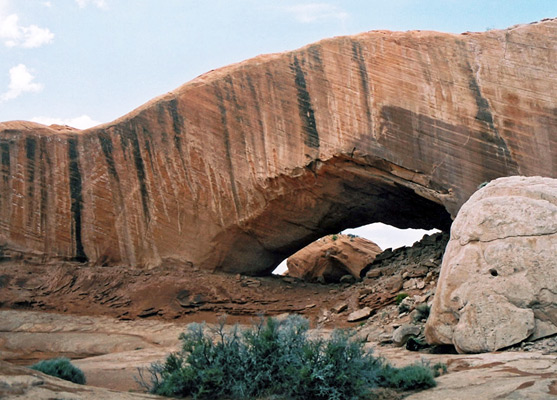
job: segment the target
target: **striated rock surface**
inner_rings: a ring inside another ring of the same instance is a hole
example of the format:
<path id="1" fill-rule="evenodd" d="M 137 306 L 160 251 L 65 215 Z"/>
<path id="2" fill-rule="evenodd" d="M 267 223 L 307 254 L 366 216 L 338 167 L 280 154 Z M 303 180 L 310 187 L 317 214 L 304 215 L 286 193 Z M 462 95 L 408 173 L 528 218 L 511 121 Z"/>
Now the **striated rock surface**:
<path id="1" fill-rule="evenodd" d="M 436 295 L 426 327 L 426 337 L 430 343 L 453 344 L 459 352 L 481 352 L 498 350 L 528 339 L 532 340 L 557 333 L 557 179 L 534 177 L 510 177 L 495 180 L 474 194 L 462 208 L 452 226 L 451 237 L 444 256 Z"/>
<path id="2" fill-rule="evenodd" d="M 374 243 L 364 238 L 357 237 L 352 235 L 334 234 L 320 239 L 304 248 L 288 258 L 287 262 L 288 270 L 288 275 L 310 281 L 320 280 L 326 282 L 339 282 L 343 276 L 349 274 L 358 279 L 359 279 L 361 270 L 371 263 L 382 250 Z"/>
<path id="3" fill-rule="evenodd" d="M 481 182 L 512 174 L 557 176 L 557 145 L 554 128 L 557 124 L 557 19 L 502 30 L 458 35 L 419 31 L 399 33 L 379 31 L 328 39 L 292 52 L 262 56 L 208 73 L 112 122 L 83 131 L 24 122 L 0 123 L 0 244 L 2 258 L 43 262 L 61 259 L 102 265 L 125 264 L 151 266 L 170 259 L 212 270 L 270 273 L 281 260 L 320 237 L 347 228 L 378 221 L 400 227 L 447 229 L 455 213 Z"/>

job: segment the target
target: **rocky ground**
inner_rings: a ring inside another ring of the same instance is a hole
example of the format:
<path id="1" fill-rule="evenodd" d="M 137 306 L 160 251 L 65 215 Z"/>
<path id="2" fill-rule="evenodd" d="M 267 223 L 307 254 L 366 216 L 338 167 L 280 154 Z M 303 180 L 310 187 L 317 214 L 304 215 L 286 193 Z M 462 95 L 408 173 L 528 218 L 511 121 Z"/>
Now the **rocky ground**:
<path id="1" fill-rule="evenodd" d="M 155 398 L 142 395 L 142 390 L 135 380 L 138 367 L 146 366 L 178 348 L 179 344 L 177 336 L 185 328 L 182 323 L 154 320 L 123 321 L 108 317 L 91 317 L 27 311 L 0 311 L 3 330 L 0 340 L 2 355 L 22 360 L 17 354 L 30 353 L 42 356 L 63 355 L 74 358 L 74 364 L 84 371 L 88 380 L 88 386 L 74 385 L 10 363 L 0 361 L 0 397 L 12 399 L 20 398 L 37 399 L 66 398 L 79 399 L 110 399 Z M 366 345 L 373 348 L 376 355 L 385 357 L 394 365 L 401 366 L 418 362 L 445 363 L 448 367 L 448 373 L 436 379 L 439 386 L 424 392 L 411 394 L 406 398 L 415 400 L 458 399 L 547 399 L 557 395 L 557 366 L 554 353 L 545 355 L 538 351 L 526 352 L 501 352 L 476 355 L 436 354 L 425 352 L 414 352 L 390 345 L 371 342 Z M 389 393 L 389 399 L 401 398 L 395 393 Z M 317 334 L 322 334 L 324 330 L 318 330 Z"/>
<path id="2" fill-rule="evenodd" d="M 517 346 L 509 351 L 479 355 L 458 355 L 450 348 L 409 351 L 403 346 L 410 332 L 419 338 L 414 347 L 419 347 L 425 319 L 424 310 L 434 295 L 443 252 L 447 239 L 446 235 L 436 234 L 425 238 L 414 247 L 384 252 L 365 270 L 361 281 L 330 284 L 309 283 L 290 277 L 251 277 L 239 275 L 212 274 L 189 267 L 170 265 L 154 270 L 135 270 L 64 265 L 50 266 L 24 265 L 17 268 L 8 264 L 0 264 L 0 359 L 9 362 L 0 364 L 0 397 L 15 398 L 51 398 L 63 391 L 71 394 L 71 398 L 130 398 L 128 394 L 105 391 L 109 389 L 140 393 L 141 388 L 134 379 L 138 368 L 160 359 L 178 347 L 178 335 L 190 321 L 215 322 L 219 315 L 228 314 L 228 323 L 247 323 L 258 314 L 279 316 L 286 313 L 299 313 L 308 318 L 317 335 L 339 327 L 353 327 L 375 352 L 399 366 L 424 360 L 447 363 L 449 373 L 439 378 L 438 388 L 411 395 L 411 399 L 454 399 L 483 398 L 534 399 L 557 395 L 557 340 L 553 338 Z M 104 388 L 99 390 L 63 383 L 19 367 L 53 356 L 67 356 L 86 373 L 89 385 Z"/>

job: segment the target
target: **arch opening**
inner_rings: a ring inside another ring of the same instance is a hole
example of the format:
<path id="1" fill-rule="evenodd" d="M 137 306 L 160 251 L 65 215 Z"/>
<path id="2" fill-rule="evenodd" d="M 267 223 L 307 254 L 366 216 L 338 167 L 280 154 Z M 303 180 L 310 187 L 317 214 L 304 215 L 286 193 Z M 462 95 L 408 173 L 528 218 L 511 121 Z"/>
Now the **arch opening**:
<path id="1" fill-rule="evenodd" d="M 353 235 L 366 239 L 375 243 L 384 251 L 388 249 L 395 249 L 403 247 L 410 247 L 416 242 L 422 239 L 424 235 L 430 235 L 440 231 L 437 229 L 428 230 L 407 228 L 408 229 L 401 229 L 379 222 L 354 228 L 350 228 L 341 232 L 342 234 Z M 288 271 L 287 262 L 287 257 L 273 270 L 272 274 L 280 276 L 284 274 Z"/>
<path id="2" fill-rule="evenodd" d="M 369 159 L 357 159 L 346 156 L 338 156 L 323 162 L 312 162 L 294 176 L 281 176 L 267 183 L 264 192 L 269 198 L 264 199 L 264 206 L 258 214 L 216 237 L 213 242 L 219 243 L 219 252 L 210 255 L 209 262 L 217 266 L 216 270 L 262 276 L 270 275 L 282 261 L 321 237 L 378 222 L 401 229 L 413 228 L 426 230 L 437 229 L 447 232 L 452 222 L 451 216 L 443 204 L 443 198 L 448 196 L 447 192 L 430 180 L 427 184 L 419 183 L 425 177 L 409 172 L 403 177 L 399 167 L 383 160 L 378 164 Z"/>

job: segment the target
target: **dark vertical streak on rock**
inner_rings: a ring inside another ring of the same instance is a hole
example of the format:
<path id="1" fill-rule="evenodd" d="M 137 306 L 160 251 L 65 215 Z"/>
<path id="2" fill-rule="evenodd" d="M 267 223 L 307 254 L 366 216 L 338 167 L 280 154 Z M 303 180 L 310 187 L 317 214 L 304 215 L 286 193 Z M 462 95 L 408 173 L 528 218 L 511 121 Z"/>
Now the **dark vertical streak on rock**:
<path id="1" fill-rule="evenodd" d="M 9 220 L 10 213 L 9 209 L 10 205 L 10 192 L 11 194 L 10 181 L 11 177 L 10 170 L 10 145 L 9 141 L 5 140 L 0 140 L 0 156 L 2 172 L 2 187 L 0 191 L 0 205 L 2 213 L 1 219 L 3 223 Z"/>
<path id="2" fill-rule="evenodd" d="M 8 141 L 3 141 L 0 142 L 1 161 L 3 177 L 4 184 L 7 184 L 9 180 L 10 174 L 10 146 Z"/>
<path id="3" fill-rule="evenodd" d="M 113 155 L 113 144 L 109 134 L 103 131 L 99 133 L 98 137 L 107 165 L 109 173 L 119 185 L 120 181 L 117 171 Z"/>
<path id="4" fill-rule="evenodd" d="M 173 99 L 168 102 L 168 108 L 172 121 L 173 128 L 174 132 L 174 139 L 175 145 L 178 151 L 182 161 L 183 166 L 184 164 L 184 160 L 182 146 L 182 137 L 183 119 L 181 115 L 179 114 L 177 106 L 177 99 Z"/>
<path id="5" fill-rule="evenodd" d="M 235 173 L 234 172 L 230 143 L 230 134 L 228 129 L 227 112 L 222 94 L 219 88 L 215 86 L 215 96 L 217 100 L 217 105 L 219 109 L 221 117 L 221 121 L 223 129 L 223 135 L 226 157 L 230 178 L 231 188 L 233 196 L 233 199 L 237 215 L 240 216 L 240 210 L 241 210 L 239 197 L 236 185 Z"/>
<path id="6" fill-rule="evenodd" d="M 39 158 L 40 160 L 40 215 L 41 219 L 40 224 L 41 228 L 41 232 L 46 232 L 48 220 L 47 221 L 48 213 L 48 189 L 47 185 L 46 172 L 52 170 L 50 159 L 48 155 L 47 146 L 47 138 L 42 136 L 41 141 Z M 48 236 L 44 239 L 48 240 Z"/>
<path id="7" fill-rule="evenodd" d="M 77 138 L 68 138 L 69 173 L 69 186 L 71 201 L 72 229 L 72 234 L 75 244 L 75 253 L 74 260 L 80 262 L 87 262 L 88 259 L 84 251 L 82 239 L 82 204 L 83 200 L 82 195 L 82 179 L 79 162 L 79 156 L 77 148 Z"/>
<path id="8" fill-rule="evenodd" d="M 35 214 L 35 201 L 34 197 L 35 191 L 35 175 L 36 163 L 35 163 L 37 143 L 35 137 L 30 136 L 25 138 L 25 147 L 27 163 L 27 199 L 28 203 L 27 208 L 27 224 L 29 228 L 33 231 L 33 218 Z"/>
<path id="9" fill-rule="evenodd" d="M 368 129 L 371 134 L 373 127 L 371 110 L 370 101 L 370 96 L 368 74 L 367 69 L 363 55 L 361 44 L 357 41 L 353 41 L 352 44 L 353 60 L 357 63 L 358 67 L 358 71 L 360 76 L 361 87 L 367 121 L 368 121 Z"/>
<path id="10" fill-rule="evenodd" d="M 29 210 L 33 209 L 34 186 L 35 172 L 35 165 L 36 143 L 36 139 L 33 137 L 27 137 L 25 141 L 25 145 L 27 162 L 27 176 L 28 188 Z M 30 216 L 33 214 L 30 212 Z"/>
<path id="11" fill-rule="evenodd" d="M 258 99 L 257 92 L 253 83 L 250 75 L 246 73 L 245 77 L 250 91 L 250 95 L 253 100 L 254 107 L 255 107 L 258 126 L 260 133 L 262 141 L 263 157 L 264 162 L 267 160 L 266 143 L 265 133 L 264 129 L 263 120 L 263 114 L 262 114 Z M 256 149 L 255 145 L 253 149 Z"/>
<path id="12" fill-rule="evenodd" d="M 154 160 L 153 155 L 151 143 L 152 137 L 151 133 L 145 128 L 143 128 L 143 131 L 145 139 L 145 147 L 149 157 L 149 162 L 152 174 L 156 179 L 156 172 L 154 164 Z"/>
<path id="13" fill-rule="evenodd" d="M 470 64 L 467 62 L 466 66 L 468 70 L 469 78 L 469 88 L 472 93 L 477 106 L 476 119 L 484 125 L 490 133 L 482 131 L 480 134 L 482 139 L 482 146 L 485 147 L 491 144 L 496 146 L 498 152 L 501 152 L 501 155 L 504 159 L 506 164 L 518 172 L 518 165 L 513 159 L 506 142 L 500 135 L 495 125 L 489 103 L 486 98 L 482 95 L 481 90 L 475 76 L 475 74 Z"/>
<path id="14" fill-rule="evenodd" d="M 146 178 L 145 167 L 143 159 L 141 153 L 136 127 L 131 127 L 129 137 L 132 147 L 132 153 L 139 185 L 142 202 L 143 211 L 145 219 L 148 224 L 150 220 L 149 201 L 149 197 L 146 182 Z"/>
<path id="15" fill-rule="evenodd" d="M 305 144 L 309 147 L 316 148 L 320 148 L 320 142 L 319 135 L 317 130 L 314 112 L 311 102 L 311 99 L 308 91 L 304 73 L 296 56 L 294 56 L 294 60 L 291 65 L 291 69 L 295 76 L 295 84 L 297 91 L 297 96 L 300 116 L 303 126 L 302 128 L 306 136 L 305 139 Z"/>
<path id="16" fill-rule="evenodd" d="M 497 133 L 497 129 L 495 127 L 493 122 L 493 118 L 488 101 L 483 96 L 473 72 L 469 65 L 470 74 L 469 83 L 469 88 L 473 94 L 478 110 L 477 109 L 476 119 L 486 124 L 489 128 L 491 130 Z"/>
<path id="17" fill-rule="evenodd" d="M 180 113 L 178 109 L 178 103 L 176 99 L 172 99 L 167 103 L 168 111 L 172 120 L 172 124 L 174 133 L 174 143 L 177 150 L 179 154 L 182 167 L 184 172 L 184 176 L 193 199 L 195 195 L 194 187 L 190 179 L 188 167 L 187 169 L 186 164 L 186 159 L 183 150 L 182 134 L 185 133 L 185 126 L 184 117 Z M 195 207 L 197 207 L 197 203 L 198 202 L 194 201 Z"/>

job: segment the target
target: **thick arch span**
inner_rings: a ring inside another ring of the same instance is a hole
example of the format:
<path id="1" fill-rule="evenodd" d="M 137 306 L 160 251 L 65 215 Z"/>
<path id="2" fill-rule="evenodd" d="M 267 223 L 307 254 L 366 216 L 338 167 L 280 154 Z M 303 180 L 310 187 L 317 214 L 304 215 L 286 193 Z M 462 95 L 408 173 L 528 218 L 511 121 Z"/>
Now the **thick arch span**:
<path id="1" fill-rule="evenodd" d="M 382 31 L 325 40 L 293 52 L 262 56 L 206 74 L 113 122 L 83 131 L 23 122 L 0 123 L 0 239 L 4 258 L 21 257 L 44 261 L 62 259 L 101 264 L 157 265 L 168 259 L 184 261 L 203 268 L 269 274 L 281 259 L 324 234 L 373 222 L 383 222 L 399 227 L 447 229 L 459 208 L 480 183 L 501 176 L 518 174 L 556 176 L 557 77 L 554 42 L 557 32 L 556 19 L 505 30 L 459 35 L 424 32 L 391 33 Z"/>

